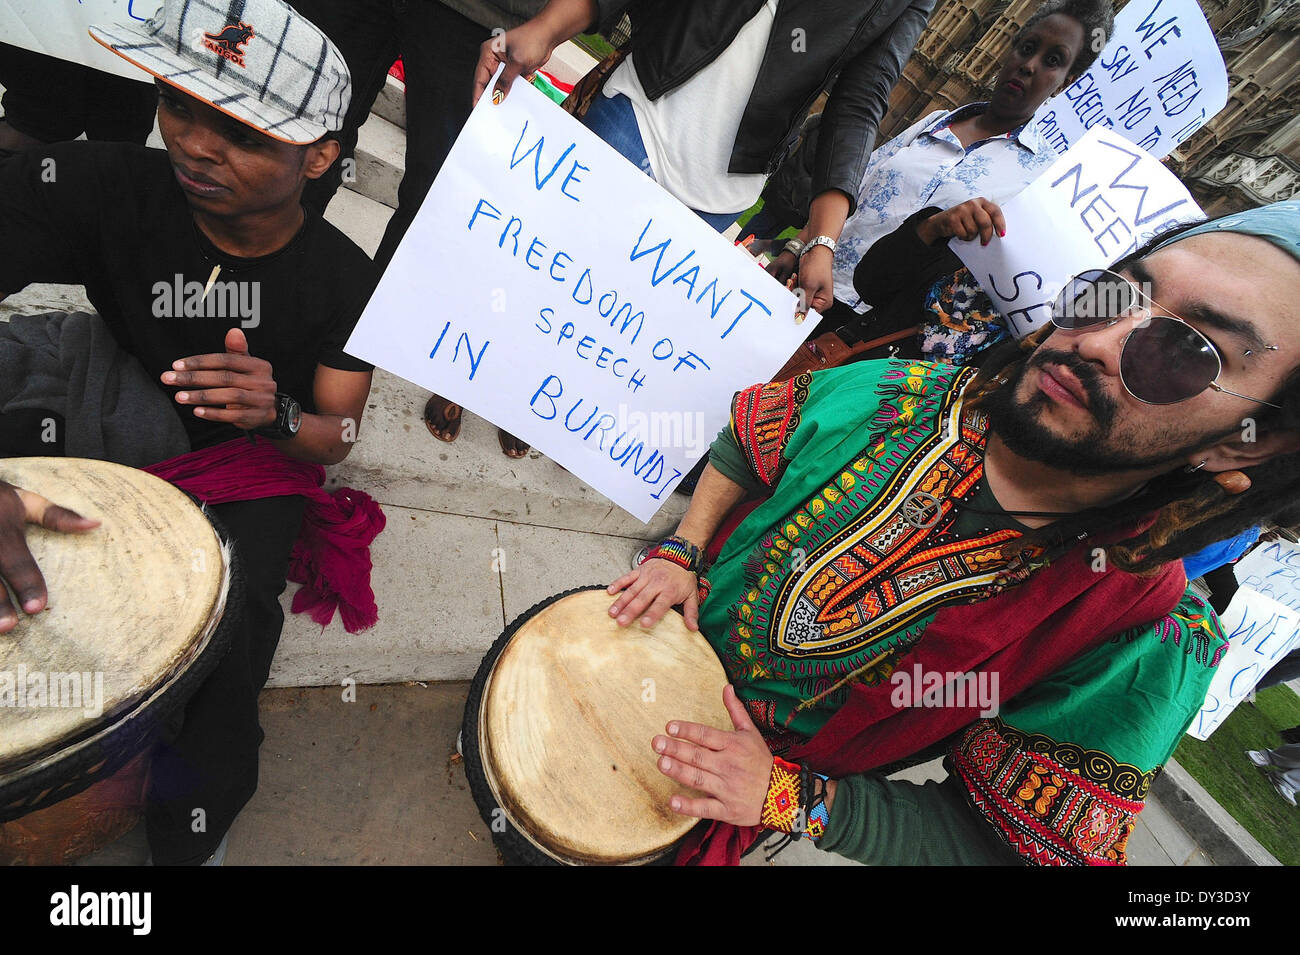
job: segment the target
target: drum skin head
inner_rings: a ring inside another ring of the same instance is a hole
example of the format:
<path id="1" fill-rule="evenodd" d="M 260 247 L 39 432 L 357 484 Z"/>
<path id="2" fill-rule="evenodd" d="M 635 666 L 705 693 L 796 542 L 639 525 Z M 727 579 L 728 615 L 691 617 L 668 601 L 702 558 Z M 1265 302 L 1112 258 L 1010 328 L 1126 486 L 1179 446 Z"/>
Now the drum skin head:
<path id="1" fill-rule="evenodd" d="M 479 730 L 486 770 L 496 795 L 516 826 L 561 860 L 576 863 L 616 864 L 642 861 L 656 855 L 684 836 L 698 820 L 671 812 L 668 799 L 676 792 L 699 796 L 660 773 L 651 741 L 672 720 L 691 721 L 731 731 L 732 725 L 721 698 L 727 679 L 717 656 L 702 636 L 687 629 L 680 615 L 671 610 L 654 628 L 620 627 L 606 612 L 615 599 L 603 590 L 587 590 L 555 601 L 521 626 L 499 657 L 483 696 Z"/>
<path id="2" fill-rule="evenodd" d="M 0 773 L 26 764 L 82 736 L 134 705 L 190 658 L 220 599 L 224 566 L 219 539 L 201 510 L 179 489 L 144 472 L 106 462 L 66 458 L 13 458 L 0 461 L 0 479 L 102 522 L 99 527 L 84 533 L 62 534 L 28 524 L 27 543 L 45 579 L 49 595 L 48 609 L 31 618 L 21 613 L 17 628 L 0 636 Z M 31 673 L 45 675 L 47 703 L 39 706 L 31 695 Z M 91 674 L 90 681 L 80 680 L 81 706 L 48 704 L 73 700 L 70 674 Z M 14 684 L 20 672 L 27 675 L 26 706 L 8 698 L 23 691 Z M 61 687 L 49 678 L 50 673 L 68 674 Z M 102 697 L 94 684 L 102 674 Z"/>

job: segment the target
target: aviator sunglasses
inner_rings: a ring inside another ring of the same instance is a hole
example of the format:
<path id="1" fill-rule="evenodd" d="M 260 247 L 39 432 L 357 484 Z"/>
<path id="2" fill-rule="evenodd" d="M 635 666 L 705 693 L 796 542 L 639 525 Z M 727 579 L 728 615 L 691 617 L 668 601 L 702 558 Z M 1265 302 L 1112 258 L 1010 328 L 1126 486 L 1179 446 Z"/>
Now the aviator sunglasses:
<path id="1" fill-rule="evenodd" d="M 1207 388 L 1274 408 L 1282 407 L 1269 401 L 1229 391 L 1217 383 L 1223 369 L 1221 355 L 1208 338 L 1178 316 L 1153 314 L 1147 304 L 1168 311 L 1142 292 L 1134 282 L 1110 270 L 1088 270 L 1071 278 L 1051 305 L 1052 325 L 1065 330 L 1091 330 L 1112 324 L 1139 307 L 1146 315 L 1124 340 L 1120 358 L 1120 379 L 1127 392 L 1141 402 L 1160 405 L 1177 403 L 1195 397 Z"/>

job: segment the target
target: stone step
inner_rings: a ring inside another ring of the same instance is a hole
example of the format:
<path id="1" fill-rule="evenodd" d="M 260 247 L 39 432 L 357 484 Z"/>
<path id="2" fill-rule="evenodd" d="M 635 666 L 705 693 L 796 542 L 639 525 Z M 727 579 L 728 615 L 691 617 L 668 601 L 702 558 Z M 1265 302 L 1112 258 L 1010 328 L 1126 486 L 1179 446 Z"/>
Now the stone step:
<path id="1" fill-rule="evenodd" d="M 289 613 L 294 584 L 282 598 L 286 619 L 269 681 L 273 686 L 340 686 L 346 678 L 364 684 L 471 679 L 485 653 L 510 621 L 544 598 L 580 586 L 608 583 L 627 572 L 641 539 L 579 532 L 384 504 L 387 526 L 372 545 L 373 582 L 380 622 L 370 631 L 349 635 L 337 618 L 323 630 L 305 615 Z"/>
<path id="2" fill-rule="evenodd" d="M 350 486 L 367 491 L 383 506 L 388 524 L 372 546 L 372 581 L 380 616 L 379 624 L 366 634 L 348 634 L 337 619 L 323 630 L 305 616 L 288 613 L 295 584 L 285 593 L 286 622 L 270 680 L 277 686 L 336 685 L 348 676 L 360 683 L 469 679 L 489 646 L 515 616 L 546 596 L 584 584 L 606 584 L 628 571 L 632 556 L 643 543 L 672 533 L 690 501 L 672 494 L 652 523 L 646 526 L 537 451 L 515 461 L 501 453 L 495 427 L 467 410 L 458 439 L 450 445 L 433 439 L 420 417 L 428 392 L 378 369 L 358 441 L 347 460 L 327 469 L 327 488 Z"/>
<path id="3" fill-rule="evenodd" d="M 572 40 L 557 47 L 543 69 L 564 83 L 574 84 L 597 65 L 599 61 L 580 45 Z"/>
<path id="4" fill-rule="evenodd" d="M 359 130 L 357 146 L 354 154 L 355 164 L 354 176 L 345 178 L 345 187 L 392 208 L 396 208 L 398 188 L 404 174 L 406 139 L 404 130 L 373 111 Z"/>
<path id="5" fill-rule="evenodd" d="M 369 491 L 384 504 L 576 531 L 632 537 L 662 536 L 676 526 L 688 498 L 670 493 L 656 518 L 647 526 L 535 449 L 522 459 L 507 458 L 499 447 L 497 427 L 470 411 L 464 412 L 460 436 L 450 444 L 435 439 L 423 423 L 422 412 L 430 392 L 389 373 L 377 369 L 358 441 L 347 460 L 329 470 L 330 487 L 346 484 Z"/>
<path id="6" fill-rule="evenodd" d="M 393 209 L 362 194 L 348 189 L 338 189 L 325 212 L 325 218 L 351 239 L 372 259 L 382 239 Z"/>
<path id="7" fill-rule="evenodd" d="M 372 107 L 371 112 L 378 115 L 399 128 L 405 130 L 407 126 L 406 99 L 404 83 L 390 74 L 386 78 L 385 84 L 381 89 Z"/>

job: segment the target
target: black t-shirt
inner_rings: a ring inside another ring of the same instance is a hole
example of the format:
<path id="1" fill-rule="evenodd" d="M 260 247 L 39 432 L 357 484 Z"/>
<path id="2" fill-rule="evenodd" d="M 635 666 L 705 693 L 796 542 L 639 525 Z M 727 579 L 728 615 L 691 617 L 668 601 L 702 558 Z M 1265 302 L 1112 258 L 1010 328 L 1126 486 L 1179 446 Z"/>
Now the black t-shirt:
<path id="1" fill-rule="evenodd" d="M 0 159 L 0 296 L 16 292 L 32 282 L 84 284 L 89 298 L 124 350 L 134 355 L 169 398 L 179 389 L 166 387 L 158 379 L 180 357 L 225 351 L 224 336 L 231 327 L 243 327 L 251 355 L 270 361 L 278 390 L 297 398 L 305 411 L 314 412 L 313 383 L 317 364 L 348 371 L 369 371 L 372 366 L 344 353 L 343 348 L 377 281 L 375 265 L 349 238 L 309 210 L 300 232 L 279 253 L 245 260 L 219 252 L 197 227 L 164 151 L 123 143 L 72 141 Z M 173 403 L 197 449 L 240 435 L 233 427 L 196 418 L 191 409 Z M 202 294 L 217 264 L 222 267 L 206 297 Z"/>

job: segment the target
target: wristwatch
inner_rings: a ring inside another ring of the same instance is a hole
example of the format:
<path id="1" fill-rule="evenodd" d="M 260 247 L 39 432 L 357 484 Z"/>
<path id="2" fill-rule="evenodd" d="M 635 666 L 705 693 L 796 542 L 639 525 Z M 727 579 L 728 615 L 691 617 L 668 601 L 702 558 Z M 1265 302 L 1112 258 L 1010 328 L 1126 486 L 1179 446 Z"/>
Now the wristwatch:
<path id="1" fill-rule="evenodd" d="M 817 246 L 826 246 L 833 254 L 836 249 L 836 241 L 829 236 L 819 235 L 808 242 L 800 253 L 800 258 L 805 255 Z"/>
<path id="2" fill-rule="evenodd" d="M 299 402 L 289 395 L 277 392 L 275 396 L 276 412 L 276 418 L 273 424 L 255 429 L 253 433 L 276 440 L 289 440 L 296 436 L 300 427 L 302 411 Z"/>

